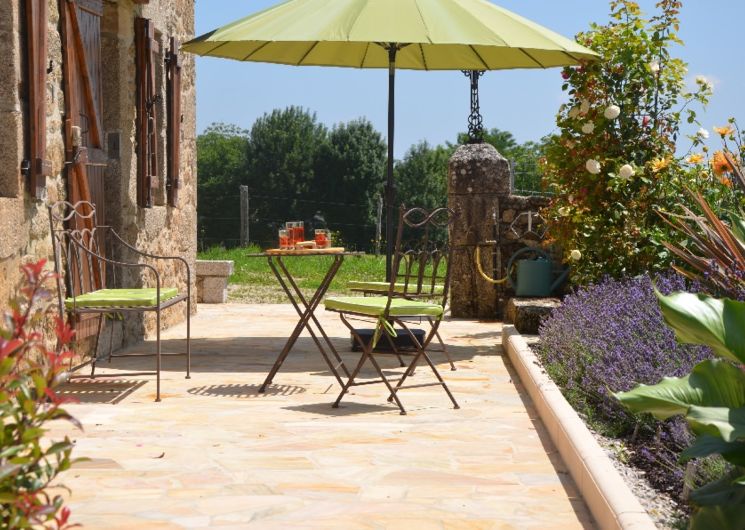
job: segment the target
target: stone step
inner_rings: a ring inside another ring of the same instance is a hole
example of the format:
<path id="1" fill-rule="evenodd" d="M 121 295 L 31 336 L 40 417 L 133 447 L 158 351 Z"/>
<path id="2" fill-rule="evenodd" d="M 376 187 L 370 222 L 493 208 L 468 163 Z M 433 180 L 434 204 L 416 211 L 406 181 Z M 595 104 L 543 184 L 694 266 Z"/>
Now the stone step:
<path id="1" fill-rule="evenodd" d="M 505 321 L 514 325 L 518 332 L 522 334 L 537 334 L 541 322 L 545 318 L 556 308 L 561 306 L 561 299 L 551 297 L 549 298 L 510 298 L 506 304 Z"/>

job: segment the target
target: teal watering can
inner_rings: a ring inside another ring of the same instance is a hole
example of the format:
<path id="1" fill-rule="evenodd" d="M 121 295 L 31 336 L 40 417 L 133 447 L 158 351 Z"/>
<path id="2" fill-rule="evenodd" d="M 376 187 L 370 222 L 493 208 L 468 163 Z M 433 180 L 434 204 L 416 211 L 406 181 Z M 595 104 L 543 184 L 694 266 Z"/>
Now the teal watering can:
<path id="1" fill-rule="evenodd" d="M 549 255 L 543 250 L 527 247 L 514 252 L 507 264 L 508 276 L 508 283 L 515 291 L 517 297 L 548 297 L 564 282 L 569 272 L 569 268 L 559 271 L 558 276 L 554 278 L 554 264 Z M 529 253 L 535 254 L 536 259 L 517 259 Z M 512 277 L 516 271 L 516 279 Z"/>

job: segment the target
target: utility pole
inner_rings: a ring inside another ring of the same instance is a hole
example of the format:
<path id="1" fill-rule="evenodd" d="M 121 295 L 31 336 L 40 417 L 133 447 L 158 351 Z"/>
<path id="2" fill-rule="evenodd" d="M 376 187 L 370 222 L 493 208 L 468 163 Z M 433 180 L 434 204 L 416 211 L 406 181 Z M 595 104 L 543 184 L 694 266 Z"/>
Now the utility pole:
<path id="1" fill-rule="evenodd" d="M 376 226 L 375 249 L 375 255 L 380 256 L 381 246 L 382 216 L 383 206 L 383 198 L 379 194 L 377 204 Z"/>
<path id="2" fill-rule="evenodd" d="M 248 186 L 240 185 L 240 191 L 240 245 L 244 247 L 248 246 L 250 237 L 249 216 L 249 197 Z"/>

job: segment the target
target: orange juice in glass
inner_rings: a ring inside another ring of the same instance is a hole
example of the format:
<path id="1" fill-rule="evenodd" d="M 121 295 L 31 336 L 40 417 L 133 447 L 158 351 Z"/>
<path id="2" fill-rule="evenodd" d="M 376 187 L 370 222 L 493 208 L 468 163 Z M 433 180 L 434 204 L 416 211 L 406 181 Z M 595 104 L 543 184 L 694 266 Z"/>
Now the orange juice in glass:
<path id="1" fill-rule="evenodd" d="M 279 248 L 284 250 L 292 247 L 290 240 L 289 231 L 286 229 L 279 229 Z"/>
<path id="2" fill-rule="evenodd" d="M 330 248 L 331 242 L 330 231 L 326 229 L 315 229 L 315 241 L 317 248 Z"/>

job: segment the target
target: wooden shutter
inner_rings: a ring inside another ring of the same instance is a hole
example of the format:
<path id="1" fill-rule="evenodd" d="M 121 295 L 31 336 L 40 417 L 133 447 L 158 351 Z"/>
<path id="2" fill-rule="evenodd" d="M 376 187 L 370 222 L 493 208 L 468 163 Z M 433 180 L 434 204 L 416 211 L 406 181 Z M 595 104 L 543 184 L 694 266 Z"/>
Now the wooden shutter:
<path id="1" fill-rule="evenodd" d="M 46 96 L 47 62 L 48 58 L 47 47 L 47 0 L 26 0 L 26 19 L 27 29 L 26 33 L 28 112 L 28 153 L 29 157 L 24 163 L 24 169 L 27 173 L 29 180 L 29 192 L 33 198 L 41 198 L 45 187 L 45 177 L 51 175 L 51 162 L 46 159 Z"/>
<path id="2" fill-rule="evenodd" d="M 137 176 L 138 204 L 142 207 L 153 207 L 153 188 L 159 188 L 158 168 L 157 133 L 157 120 L 156 107 L 158 100 L 155 78 L 155 61 L 160 49 L 155 37 L 155 31 L 153 23 L 148 19 L 138 17 L 135 21 L 137 95 L 137 141 L 138 169 Z"/>
<path id="3" fill-rule="evenodd" d="M 170 48 L 166 57 L 167 77 L 167 180 L 168 204 L 174 207 L 178 206 L 178 195 L 181 185 L 180 174 L 181 124 L 182 120 L 181 105 L 181 58 L 179 54 L 179 41 L 174 37 L 170 37 Z"/>

